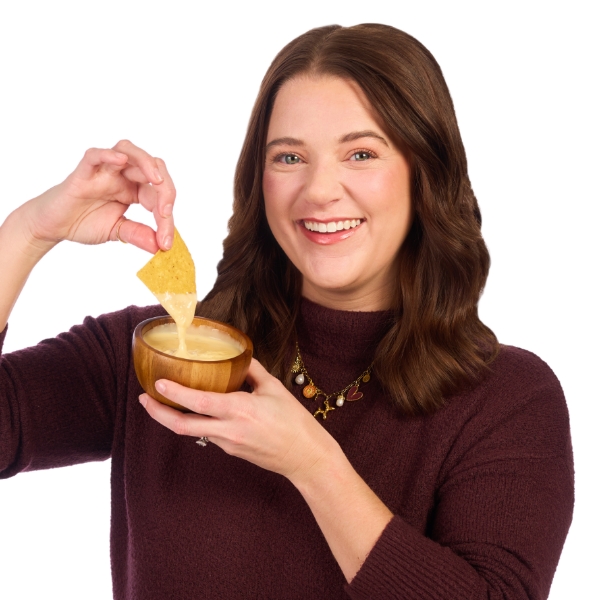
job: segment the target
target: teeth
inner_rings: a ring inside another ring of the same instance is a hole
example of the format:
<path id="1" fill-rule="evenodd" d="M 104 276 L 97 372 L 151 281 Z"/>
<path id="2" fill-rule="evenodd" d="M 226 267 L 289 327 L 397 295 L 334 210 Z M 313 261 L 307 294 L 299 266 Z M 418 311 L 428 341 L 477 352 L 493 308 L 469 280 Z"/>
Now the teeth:
<path id="1" fill-rule="evenodd" d="M 321 233 L 332 233 L 338 231 L 351 229 L 356 227 L 362 223 L 361 219 L 351 219 L 353 220 L 336 221 L 331 221 L 327 223 L 320 222 L 302 221 L 305 228 L 311 231 L 315 231 Z"/>

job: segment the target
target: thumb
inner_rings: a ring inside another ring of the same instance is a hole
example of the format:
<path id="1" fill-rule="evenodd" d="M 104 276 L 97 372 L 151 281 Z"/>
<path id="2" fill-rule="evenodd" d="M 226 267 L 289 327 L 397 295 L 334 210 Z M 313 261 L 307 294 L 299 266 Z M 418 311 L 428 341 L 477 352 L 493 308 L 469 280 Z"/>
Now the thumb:
<path id="1" fill-rule="evenodd" d="M 110 235 L 110 239 L 115 242 L 118 238 L 122 242 L 131 244 L 154 255 L 159 249 L 156 239 L 156 235 L 153 229 L 146 225 L 138 222 L 127 219 L 123 216 L 116 222 Z"/>
<path id="2" fill-rule="evenodd" d="M 256 358 L 252 358 L 248 372 L 246 378 L 246 382 L 254 389 L 265 383 L 273 378 L 266 370 Z"/>

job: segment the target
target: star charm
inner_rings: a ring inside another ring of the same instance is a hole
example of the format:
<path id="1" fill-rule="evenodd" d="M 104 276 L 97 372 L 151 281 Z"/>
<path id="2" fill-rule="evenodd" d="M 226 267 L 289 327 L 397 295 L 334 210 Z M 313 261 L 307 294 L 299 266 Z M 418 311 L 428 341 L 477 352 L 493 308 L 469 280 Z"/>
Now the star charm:
<path id="1" fill-rule="evenodd" d="M 313 415 L 316 418 L 319 414 L 322 415 L 324 421 L 327 417 L 327 413 L 331 411 L 335 410 L 335 408 L 330 406 L 328 400 L 325 400 L 324 405 L 324 407 L 317 410 Z"/>

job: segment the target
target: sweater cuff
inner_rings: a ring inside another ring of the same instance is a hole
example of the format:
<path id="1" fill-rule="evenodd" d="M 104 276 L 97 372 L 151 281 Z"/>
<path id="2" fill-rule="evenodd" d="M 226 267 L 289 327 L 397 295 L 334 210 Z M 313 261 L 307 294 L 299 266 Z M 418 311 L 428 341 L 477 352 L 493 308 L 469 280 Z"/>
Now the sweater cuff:
<path id="1" fill-rule="evenodd" d="M 356 600 L 370 600 L 394 598 L 427 598 L 433 600 L 455 598 L 467 600 L 477 594 L 481 581 L 475 569 L 451 550 L 440 545 L 417 531 L 398 516 L 394 516 L 383 532 L 358 572 L 350 583 L 345 586 L 346 591 L 350 597 Z"/>

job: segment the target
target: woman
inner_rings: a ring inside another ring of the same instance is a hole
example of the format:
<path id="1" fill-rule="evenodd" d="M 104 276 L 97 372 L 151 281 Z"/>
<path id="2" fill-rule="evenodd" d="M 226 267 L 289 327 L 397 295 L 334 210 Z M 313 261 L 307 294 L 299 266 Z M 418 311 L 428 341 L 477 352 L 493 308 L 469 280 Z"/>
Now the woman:
<path id="1" fill-rule="evenodd" d="M 480 214 L 468 180 L 465 157 L 451 101 L 439 67 L 428 51 L 410 36 L 384 25 L 364 25 L 350 28 L 324 27 L 302 35 L 280 51 L 263 80 L 236 172 L 234 210 L 215 286 L 198 308 L 199 314 L 230 322 L 249 333 L 257 351 L 248 376 L 248 390 L 225 395 L 190 390 L 163 379 L 160 392 L 192 410 L 184 415 L 142 394 L 129 356 L 131 333 L 140 320 L 163 313 L 160 307 L 132 308 L 91 320 L 54 339 L 1 359 L 2 474 L 112 457 L 112 565 L 115 598 L 527 598 L 546 598 L 573 512 L 573 470 L 567 411 L 560 386 L 546 365 L 526 351 L 500 346 L 476 314 L 490 263 L 480 232 Z M 124 140 L 110 150 L 90 150 L 68 180 L 16 210 L 0 229 L 0 261 L 5 284 L 0 311 L 1 329 L 33 265 L 61 239 L 93 244 L 119 239 L 153 252 L 171 247 L 175 190 L 164 163 Z M 157 231 L 123 218 L 129 204 L 142 203 L 156 217 Z"/>

